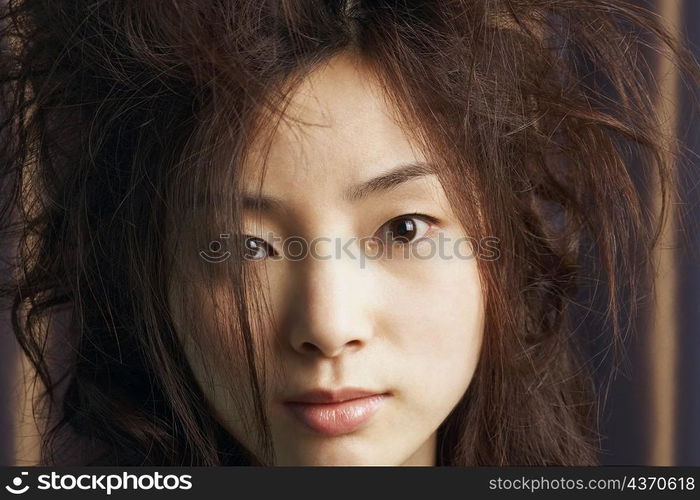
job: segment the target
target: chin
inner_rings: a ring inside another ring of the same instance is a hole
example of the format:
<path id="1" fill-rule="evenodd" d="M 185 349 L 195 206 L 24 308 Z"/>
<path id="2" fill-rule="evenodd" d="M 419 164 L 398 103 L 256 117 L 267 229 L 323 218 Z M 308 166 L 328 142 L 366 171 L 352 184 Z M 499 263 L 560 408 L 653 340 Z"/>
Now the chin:
<path id="1" fill-rule="evenodd" d="M 312 450 L 308 448 L 302 449 L 298 449 L 293 452 L 281 452 L 277 465 L 284 466 L 374 466 L 399 465 L 400 461 L 390 459 L 389 457 L 381 457 L 371 451 L 358 449 L 356 447 L 357 443 L 343 445 L 340 443 L 331 443 L 318 446 L 314 446 Z"/>

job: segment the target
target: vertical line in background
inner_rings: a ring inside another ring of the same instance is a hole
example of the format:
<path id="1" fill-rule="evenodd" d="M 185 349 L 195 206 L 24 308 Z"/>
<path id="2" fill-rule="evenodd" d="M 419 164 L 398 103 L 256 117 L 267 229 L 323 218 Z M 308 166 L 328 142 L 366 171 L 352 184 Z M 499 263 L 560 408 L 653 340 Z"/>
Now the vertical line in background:
<path id="1" fill-rule="evenodd" d="M 13 385 L 16 363 L 16 347 L 13 335 L 9 328 L 10 323 L 9 314 L 7 309 L 3 303 L 0 313 L 0 438 L 0 466 L 8 466 L 14 464 L 15 435 L 13 426 L 15 421 L 14 414 L 16 402 L 13 390 Z M 5 248 L 0 248 L 0 255 L 5 256 L 4 252 Z M 1 242 L 0 247 L 4 247 L 4 242 Z"/>
<path id="2" fill-rule="evenodd" d="M 678 276 L 676 267 L 675 236 L 676 227 L 675 200 L 671 200 L 664 231 L 654 257 L 657 273 L 648 352 L 646 356 L 650 374 L 651 404 L 648 427 L 650 447 L 647 463 L 651 465 L 675 465 L 675 439 L 677 351 L 678 326 L 675 309 Z M 655 68 L 659 91 L 655 105 L 662 120 L 662 131 L 666 137 L 674 138 L 676 133 L 678 111 L 678 72 L 670 58 L 658 56 Z M 683 0 L 657 0 L 657 12 L 674 36 L 678 37 Z M 657 185 L 652 195 L 655 213 L 660 209 L 660 193 Z M 677 183 L 674 166 L 672 182 Z M 667 161 L 671 162 L 673 158 L 667 157 Z"/>
<path id="3" fill-rule="evenodd" d="M 18 347 L 14 385 L 14 392 L 17 403 L 15 410 L 15 445 L 14 452 L 16 465 L 34 466 L 39 464 L 41 453 L 41 438 L 43 419 L 43 415 L 33 412 L 39 402 L 38 395 L 45 389 L 28 357 Z M 38 167 L 34 161 L 24 166 L 23 170 L 22 187 L 23 198 L 21 202 L 25 207 L 41 206 L 35 202 L 38 187 L 35 182 L 37 176 L 34 170 Z M 34 326 L 42 331 L 44 346 L 47 346 L 46 340 L 50 337 L 48 328 L 50 324 L 44 317 Z M 20 322 L 25 325 L 29 304 L 26 300 L 22 305 L 20 318 Z M 30 235 L 26 241 L 33 249 L 35 242 L 36 235 Z M 19 252 L 14 256 L 18 260 L 25 258 Z M 44 349 L 44 355 L 50 350 Z M 30 212 L 32 218 L 35 214 Z"/>
<path id="4" fill-rule="evenodd" d="M 14 465 L 23 466 L 33 466 L 38 465 L 40 458 L 40 434 L 33 411 L 36 384 L 34 382 L 35 372 L 22 352 L 16 348 L 17 353 L 16 374 L 13 390 L 15 405 L 15 419 L 14 431 L 15 435 L 14 444 Z"/>

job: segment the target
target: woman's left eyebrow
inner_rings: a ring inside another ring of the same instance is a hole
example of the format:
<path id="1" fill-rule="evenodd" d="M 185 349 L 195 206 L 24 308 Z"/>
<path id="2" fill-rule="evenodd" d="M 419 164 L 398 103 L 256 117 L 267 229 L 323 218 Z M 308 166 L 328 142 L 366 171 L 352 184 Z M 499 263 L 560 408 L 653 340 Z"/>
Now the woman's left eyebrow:
<path id="1" fill-rule="evenodd" d="M 349 188 L 344 195 L 345 201 L 354 202 L 380 192 L 385 192 L 409 181 L 426 176 L 435 175 L 435 171 L 429 164 L 422 162 L 412 162 L 406 164 L 402 164 L 384 173 Z M 259 210 L 266 212 L 283 212 L 285 204 L 281 199 L 264 195 L 244 194 L 243 199 L 243 209 Z"/>
<path id="2" fill-rule="evenodd" d="M 345 197 L 347 201 L 354 202 L 367 197 L 367 196 L 392 189 L 404 183 L 414 179 L 431 175 L 435 175 L 435 171 L 429 164 L 422 162 L 412 162 L 407 164 L 402 164 L 389 171 L 361 183 L 351 188 L 346 192 Z"/>

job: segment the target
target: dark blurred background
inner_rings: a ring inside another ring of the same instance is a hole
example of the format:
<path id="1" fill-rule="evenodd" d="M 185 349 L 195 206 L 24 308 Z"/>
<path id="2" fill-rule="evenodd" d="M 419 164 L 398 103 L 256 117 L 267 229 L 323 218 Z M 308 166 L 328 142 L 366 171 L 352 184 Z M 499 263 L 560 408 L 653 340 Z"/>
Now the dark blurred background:
<path id="1" fill-rule="evenodd" d="M 603 444 L 602 463 L 614 465 L 700 465 L 700 174 L 700 117 L 691 104 L 692 94 L 697 97 L 697 88 L 689 89 L 669 62 L 652 56 L 650 60 L 655 61 L 654 76 L 662 88 L 662 100 L 656 104 L 667 108 L 669 130 L 681 140 L 686 162 L 678 176 L 681 199 L 677 216 L 658 255 L 658 282 L 653 301 L 642 312 L 637 327 L 627 342 L 628 361 L 622 365 L 610 388 L 602 419 Z M 688 42 L 696 58 L 700 58 L 700 0 L 641 0 L 636 2 L 651 8 Z"/>
<path id="2" fill-rule="evenodd" d="M 663 86 L 662 99 L 657 105 L 667 107 L 669 125 L 683 142 L 690 166 L 679 180 L 683 196 L 681 208 L 690 239 L 683 245 L 673 244 L 659 252 L 659 278 L 654 305 L 645 309 L 637 326 L 627 344 L 627 358 L 611 384 L 601 418 L 603 441 L 602 463 L 640 465 L 700 465 L 700 326 L 700 198 L 700 116 L 692 112 L 690 93 L 679 79 L 672 65 L 652 56 L 656 80 Z M 26 370 L 10 330 L 8 311 L 0 309 L 0 465 L 31 465 L 36 463 L 39 448 L 36 427 L 31 418 L 31 386 L 25 383 Z M 690 43 L 696 57 L 700 58 L 700 0 L 636 0 L 653 10 Z M 587 315 L 584 325 L 586 337 L 594 337 L 599 325 L 595 316 Z M 0 258 L 8 255 L 8 242 L 0 242 Z M 599 346 L 593 345 L 591 355 L 599 356 Z M 670 235 L 678 241 L 673 225 Z M 601 377 L 608 372 L 603 362 Z"/>

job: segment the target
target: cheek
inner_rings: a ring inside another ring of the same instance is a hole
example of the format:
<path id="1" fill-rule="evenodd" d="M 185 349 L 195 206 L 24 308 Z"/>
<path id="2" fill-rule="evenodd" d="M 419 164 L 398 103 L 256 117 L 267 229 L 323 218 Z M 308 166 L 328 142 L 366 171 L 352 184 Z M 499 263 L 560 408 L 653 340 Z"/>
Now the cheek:
<path id="1" fill-rule="evenodd" d="M 415 273 L 405 273 L 405 280 L 397 280 L 393 283 L 394 291 L 383 294 L 387 298 L 382 305 L 384 311 L 382 331 L 387 332 L 389 342 L 395 357 L 394 363 L 399 363 L 407 382 L 406 389 L 415 404 L 430 412 L 449 412 L 462 396 L 470 383 L 479 357 L 484 327 L 484 312 L 482 291 L 475 261 L 432 259 L 415 263 Z"/>
<path id="2" fill-rule="evenodd" d="M 241 361 L 243 357 L 237 342 L 231 337 L 234 326 L 233 308 L 229 305 L 233 299 L 230 293 L 222 286 L 217 286 L 210 291 L 200 292 L 192 285 L 187 294 L 171 293 L 170 302 L 174 317 L 176 332 L 196 381 L 209 403 L 218 421 L 233 433 L 243 442 L 247 444 L 246 439 L 242 439 L 240 430 L 244 425 L 241 415 L 252 410 L 242 407 L 245 401 L 243 388 L 248 377 L 247 364 Z"/>

